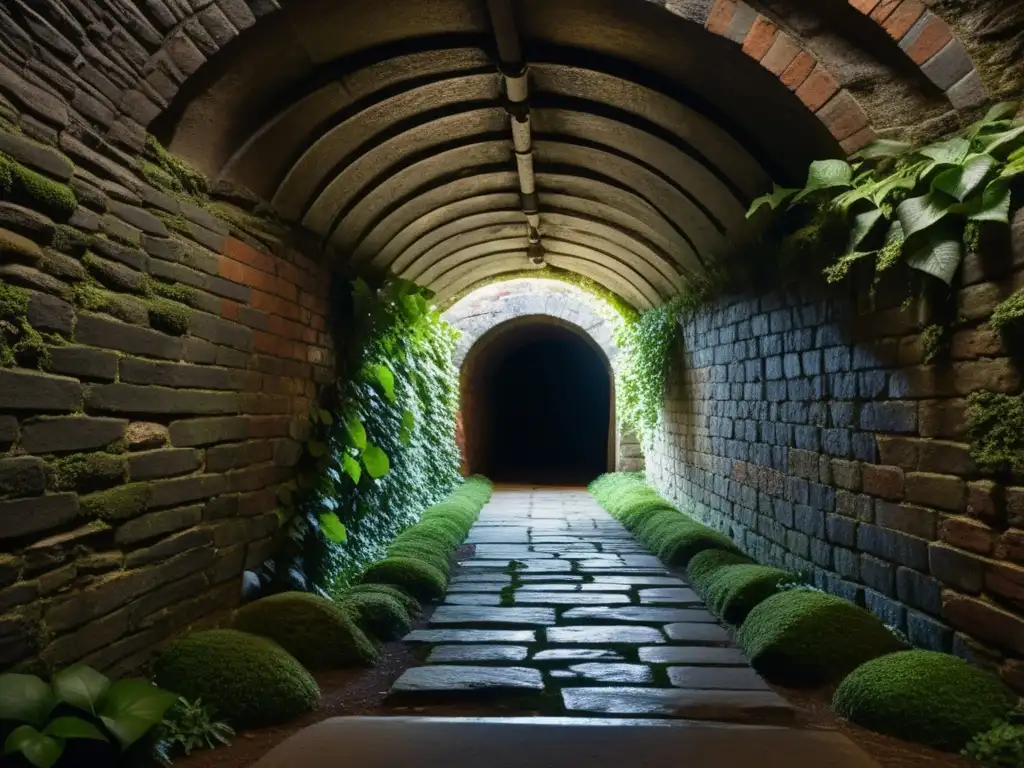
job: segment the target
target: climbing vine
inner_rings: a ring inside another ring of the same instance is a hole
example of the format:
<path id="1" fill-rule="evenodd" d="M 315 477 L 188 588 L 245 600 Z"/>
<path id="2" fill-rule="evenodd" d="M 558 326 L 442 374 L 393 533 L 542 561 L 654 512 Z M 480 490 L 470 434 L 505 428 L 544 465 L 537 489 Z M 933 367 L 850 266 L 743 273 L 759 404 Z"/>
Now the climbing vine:
<path id="1" fill-rule="evenodd" d="M 431 293 L 407 281 L 392 278 L 375 289 L 360 280 L 340 288 L 332 299 L 347 346 L 336 383 L 325 391 L 321 402 L 310 414 L 311 434 L 305 445 L 296 481 L 281 488 L 279 515 L 287 529 L 284 544 L 276 557 L 264 565 L 259 574 L 265 588 L 271 591 L 294 589 L 325 591 L 346 581 L 380 556 L 385 545 L 424 509 L 447 495 L 458 480 L 459 453 L 455 440 L 455 416 L 458 404 L 457 375 L 452 360 L 457 334 L 430 305 Z"/>

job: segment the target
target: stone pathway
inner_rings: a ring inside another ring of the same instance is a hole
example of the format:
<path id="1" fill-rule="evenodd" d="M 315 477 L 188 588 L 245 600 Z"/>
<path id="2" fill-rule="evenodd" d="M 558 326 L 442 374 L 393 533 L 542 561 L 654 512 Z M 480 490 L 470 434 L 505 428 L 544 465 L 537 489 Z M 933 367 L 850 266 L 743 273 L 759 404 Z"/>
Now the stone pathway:
<path id="1" fill-rule="evenodd" d="M 428 628 L 413 631 L 405 641 L 432 645 L 424 666 L 407 670 L 389 692 L 389 703 L 425 705 L 468 698 L 518 703 L 524 709 L 550 714 L 625 716 L 787 724 L 795 721 L 796 711 L 757 675 L 682 576 L 668 570 L 583 490 L 497 490 L 472 530 L 467 543 L 475 545 L 475 555 L 457 568 L 444 603 L 435 610 Z"/>

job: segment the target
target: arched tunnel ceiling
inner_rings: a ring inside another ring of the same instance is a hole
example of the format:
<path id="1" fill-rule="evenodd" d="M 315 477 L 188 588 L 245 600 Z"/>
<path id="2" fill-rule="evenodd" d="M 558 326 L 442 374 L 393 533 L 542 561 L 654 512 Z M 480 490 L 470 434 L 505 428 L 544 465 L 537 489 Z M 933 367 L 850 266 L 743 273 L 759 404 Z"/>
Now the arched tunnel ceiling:
<path id="1" fill-rule="evenodd" d="M 231 44 L 189 82 L 157 127 L 176 151 L 218 180 L 247 188 L 269 202 L 282 217 L 310 229 L 354 269 L 389 270 L 432 287 L 445 300 L 485 278 L 529 268 L 527 228 L 491 22 L 485 0 L 308 0 L 293 3 Z M 793 182 L 811 159 L 841 154 L 837 138 L 787 85 L 733 42 L 680 15 L 679 7 L 711 6 L 709 1 L 658 3 L 639 0 L 517 0 L 511 5 L 529 69 L 530 109 L 541 240 L 547 263 L 583 273 L 639 307 L 659 304 L 750 232 L 743 212 L 774 179 Z"/>

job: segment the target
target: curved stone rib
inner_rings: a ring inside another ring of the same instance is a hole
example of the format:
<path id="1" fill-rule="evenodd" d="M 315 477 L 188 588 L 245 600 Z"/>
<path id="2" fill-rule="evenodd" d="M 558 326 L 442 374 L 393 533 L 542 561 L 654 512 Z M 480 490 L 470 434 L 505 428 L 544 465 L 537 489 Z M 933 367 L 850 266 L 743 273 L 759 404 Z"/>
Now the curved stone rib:
<path id="1" fill-rule="evenodd" d="M 505 225 L 518 227 L 521 232 L 525 229 L 522 210 L 517 207 L 518 198 L 513 198 L 511 204 L 499 209 L 496 204 L 494 209 L 487 208 L 476 214 L 453 217 L 445 223 L 427 231 L 413 239 L 403 235 L 403 241 L 408 241 L 410 245 L 395 255 L 395 250 L 391 248 L 391 244 L 374 260 L 374 265 L 382 269 L 391 269 L 397 273 L 405 271 L 423 255 L 452 238 L 462 234 L 488 227 Z M 461 203 L 481 201 L 500 203 L 506 195 L 487 195 L 454 204 L 448 208 L 466 208 Z M 393 256 L 391 261 L 384 261 L 385 256 Z"/>

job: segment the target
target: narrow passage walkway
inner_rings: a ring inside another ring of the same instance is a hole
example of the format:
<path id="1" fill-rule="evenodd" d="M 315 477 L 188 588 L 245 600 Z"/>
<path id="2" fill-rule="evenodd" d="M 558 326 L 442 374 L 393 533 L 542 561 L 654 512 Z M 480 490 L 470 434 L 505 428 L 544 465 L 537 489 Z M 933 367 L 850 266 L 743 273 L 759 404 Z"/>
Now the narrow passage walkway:
<path id="1" fill-rule="evenodd" d="M 396 704 L 432 704 L 467 698 L 519 702 L 523 709 L 547 715 L 619 715 L 785 724 L 795 721 L 796 711 L 756 674 L 682 577 L 669 571 L 583 490 L 498 489 L 469 535 L 476 552 L 457 569 L 444 603 L 435 610 L 429 627 L 411 632 L 406 641 L 432 644 L 425 666 L 408 670 L 393 686 L 388 700 Z"/>

